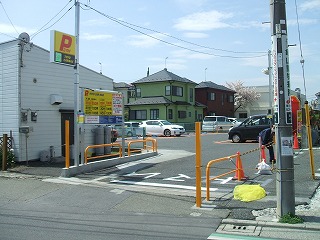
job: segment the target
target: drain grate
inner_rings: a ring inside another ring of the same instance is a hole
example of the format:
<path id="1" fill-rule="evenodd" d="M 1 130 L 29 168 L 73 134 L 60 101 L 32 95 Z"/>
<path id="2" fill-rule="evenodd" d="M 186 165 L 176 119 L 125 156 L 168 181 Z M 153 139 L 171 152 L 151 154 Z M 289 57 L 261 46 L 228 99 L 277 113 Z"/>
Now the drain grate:
<path id="1" fill-rule="evenodd" d="M 223 224 L 221 224 L 217 230 L 216 232 L 225 233 L 230 233 L 244 235 L 254 236 L 258 236 L 259 235 L 261 231 L 261 227 L 260 226 L 244 225 Z"/>

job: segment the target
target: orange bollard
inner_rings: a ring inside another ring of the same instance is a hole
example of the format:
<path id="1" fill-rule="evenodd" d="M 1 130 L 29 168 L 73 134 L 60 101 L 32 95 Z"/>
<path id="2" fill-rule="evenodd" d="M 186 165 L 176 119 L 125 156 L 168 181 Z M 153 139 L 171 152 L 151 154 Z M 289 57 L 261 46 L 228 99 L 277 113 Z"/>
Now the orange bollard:
<path id="1" fill-rule="evenodd" d="M 297 135 L 295 132 L 293 142 L 294 143 L 293 148 L 294 149 L 299 149 L 299 145 Z"/>
<path id="2" fill-rule="evenodd" d="M 233 180 L 237 180 L 239 181 L 248 179 L 247 175 L 246 177 L 243 170 L 241 159 L 240 157 L 240 153 L 238 152 L 237 151 L 236 167 L 236 172 L 234 178 L 233 176 Z"/>

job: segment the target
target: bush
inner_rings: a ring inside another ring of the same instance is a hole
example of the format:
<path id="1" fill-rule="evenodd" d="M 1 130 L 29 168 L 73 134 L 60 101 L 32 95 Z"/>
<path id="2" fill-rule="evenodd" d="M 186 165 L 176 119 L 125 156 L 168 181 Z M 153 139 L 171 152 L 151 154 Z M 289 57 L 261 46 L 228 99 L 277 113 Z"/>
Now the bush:
<path id="1" fill-rule="evenodd" d="M 15 158 L 13 150 L 9 150 L 11 151 L 8 151 L 7 156 L 7 168 L 13 168 L 15 165 Z M 2 146 L 0 149 L 0 162 L 2 168 Z"/>

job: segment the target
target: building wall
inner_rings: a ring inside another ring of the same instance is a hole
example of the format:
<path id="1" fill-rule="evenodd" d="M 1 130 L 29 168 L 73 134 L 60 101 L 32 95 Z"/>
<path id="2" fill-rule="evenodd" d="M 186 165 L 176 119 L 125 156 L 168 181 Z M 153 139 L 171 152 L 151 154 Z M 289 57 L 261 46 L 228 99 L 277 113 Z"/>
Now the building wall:
<path id="1" fill-rule="evenodd" d="M 229 102 L 229 96 L 233 96 L 233 94 L 232 93 L 216 89 L 208 88 L 196 88 L 196 101 L 197 101 L 207 106 L 207 107 L 204 111 L 204 116 L 209 115 L 215 115 L 233 117 L 234 115 L 234 102 Z M 215 100 L 208 100 L 208 93 L 215 93 Z"/>
<path id="2" fill-rule="evenodd" d="M 8 42 L 5 46 L 0 44 L 0 114 L 0 131 L 1 137 L 4 133 L 10 136 L 10 131 L 17 133 L 18 132 L 19 118 L 18 110 L 19 104 L 19 91 L 18 93 L 19 86 L 18 75 L 19 77 L 18 66 L 19 62 L 18 47 L 16 43 L 12 42 Z M 16 138 L 15 144 L 19 145 L 19 139 L 17 134 L 15 134 Z"/>
<path id="3" fill-rule="evenodd" d="M 235 113 L 235 117 L 239 118 L 237 119 L 243 119 L 238 116 L 242 113 L 246 113 L 248 117 L 253 115 L 262 114 L 267 114 L 269 109 L 270 109 L 270 105 L 271 103 L 273 107 L 273 87 L 271 87 L 272 91 L 272 92 L 271 96 L 269 94 L 269 87 L 270 86 L 267 85 L 263 86 L 254 86 L 255 90 L 259 95 L 260 93 L 260 98 L 256 101 L 255 101 L 244 108 L 239 108 Z M 306 98 L 302 93 L 300 96 L 301 103 L 305 103 L 304 102 Z M 294 96 L 298 95 L 296 91 L 290 90 L 290 94 Z M 270 102 L 270 96 L 271 100 Z"/>
<path id="4" fill-rule="evenodd" d="M 73 66 L 62 65 L 49 62 L 49 51 L 41 48 L 35 45 L 31 46 L 28 44 L 23 48 L 20 86 L 12 86 L 16 92 L 7 100 L 15 102 L 20 95 L 20 108 L 17 103 L 14 106 L 14 112 L 9 116 L 5 116 L 5 122 L 11 122 L 11 124 L 2 128 L 2 131 L 8 131 L 12 130 L 15 141 L 15 150 L 18 161 L 39 159 L 41 151 L 49 151 L 51 145 L 55 151 L 55 156 L 61 156 L 61 150 L 62 146 L 61 137 L 61 114 L 58 110 L 73 110 L 74 106 L 74 88 L 75 72 Z M 113 90 L 113 80 L 103 75 L 82 66 L 80 66 L 79 75 L 79 79 L 81 89 L 85 88 L 109 90 Z M 84 125 L 84 143 L 85 147 L 94 143 L 94 134 L 91 130 L 97 127 L 94 125 Z M 57 94 L 63 97 L 63 103 L 59 105 L 51 105 L 50 100 L 50 94 Z M 31 130 L 27 137 L 18 131 L 20 126 L 29 126 Z M 20 117 L 21 112 L 27 112 L 28 116 L 27 121 L 21 122 Z M 36 113 L 37 117 L 36 121 L 31 121 L 31 113 Z M 19 55 L 17 51 L 11 53 L 17 59 Z M 7 45 L 2 48 L 10 49 Z M 15 71 L 18 76 L 18 67 Z"/>

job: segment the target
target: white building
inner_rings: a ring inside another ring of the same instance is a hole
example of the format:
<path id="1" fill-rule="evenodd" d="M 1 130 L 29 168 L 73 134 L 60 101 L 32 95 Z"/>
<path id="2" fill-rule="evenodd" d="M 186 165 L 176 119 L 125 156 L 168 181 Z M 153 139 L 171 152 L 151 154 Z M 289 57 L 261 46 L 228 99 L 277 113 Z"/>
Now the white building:
<path id="1" fill-rule="evenodd" d="M 42 48 L 31 43 L 27 43 L 19 40 L 15 40 L 7 42 L 0 43 L 0 129 L 1 138 L 5 133 L 11 138 L 13 147 L 17 161 L 26 161 L 39 159 L 41 154 L 46 150 L 54 157 L 63 156 L 65 136 L 64 127 L 65 120 L 70 120 L 70 144 L 73 144 L 73 128 L 74 124 L 73 120 L 75 71 L 73 66 L 62 65 L 49 62 L 49 51 Z M 80 65 L 79 74 L 80 88 L 100 89 L 107 90 L 113 90 L 113 81 L 112 79 Z M 84 126 L 85 137 L 83 142 L 85 147 L 94 143 L 94 131 L 90 131 L 97 126 L 89 125 Z M 27 134 L 19 132 L 19 128 L 28 126 L 31 131 Z"/>
<path id="2" fill-rule="evenodd" d="M 273 105 L 273 86 L 271 87 L 272 91 L 270 95 L 269 86 L 267 85 L 265 86 L 255 86 L 251 87 L 254 88 L 258 95 L 259 94 L 260 94 L 260 98 L 256 101 L 251 104 L 249 104 L 244 108 L 239 108 L 235 113 L 235 117 L 239 119 L 244 119 L 250 116 L 260 114 L 266 114 L 268 113 L 268 109 L 271 109 Z M 295 96 L 300 97 L 300 101 L 302 108 L 306 99 L 306 98 L 304 94 L 300 94 L 300 92 L 295 92 L 297 91 L 290 90 L 292 96 Z"/>

